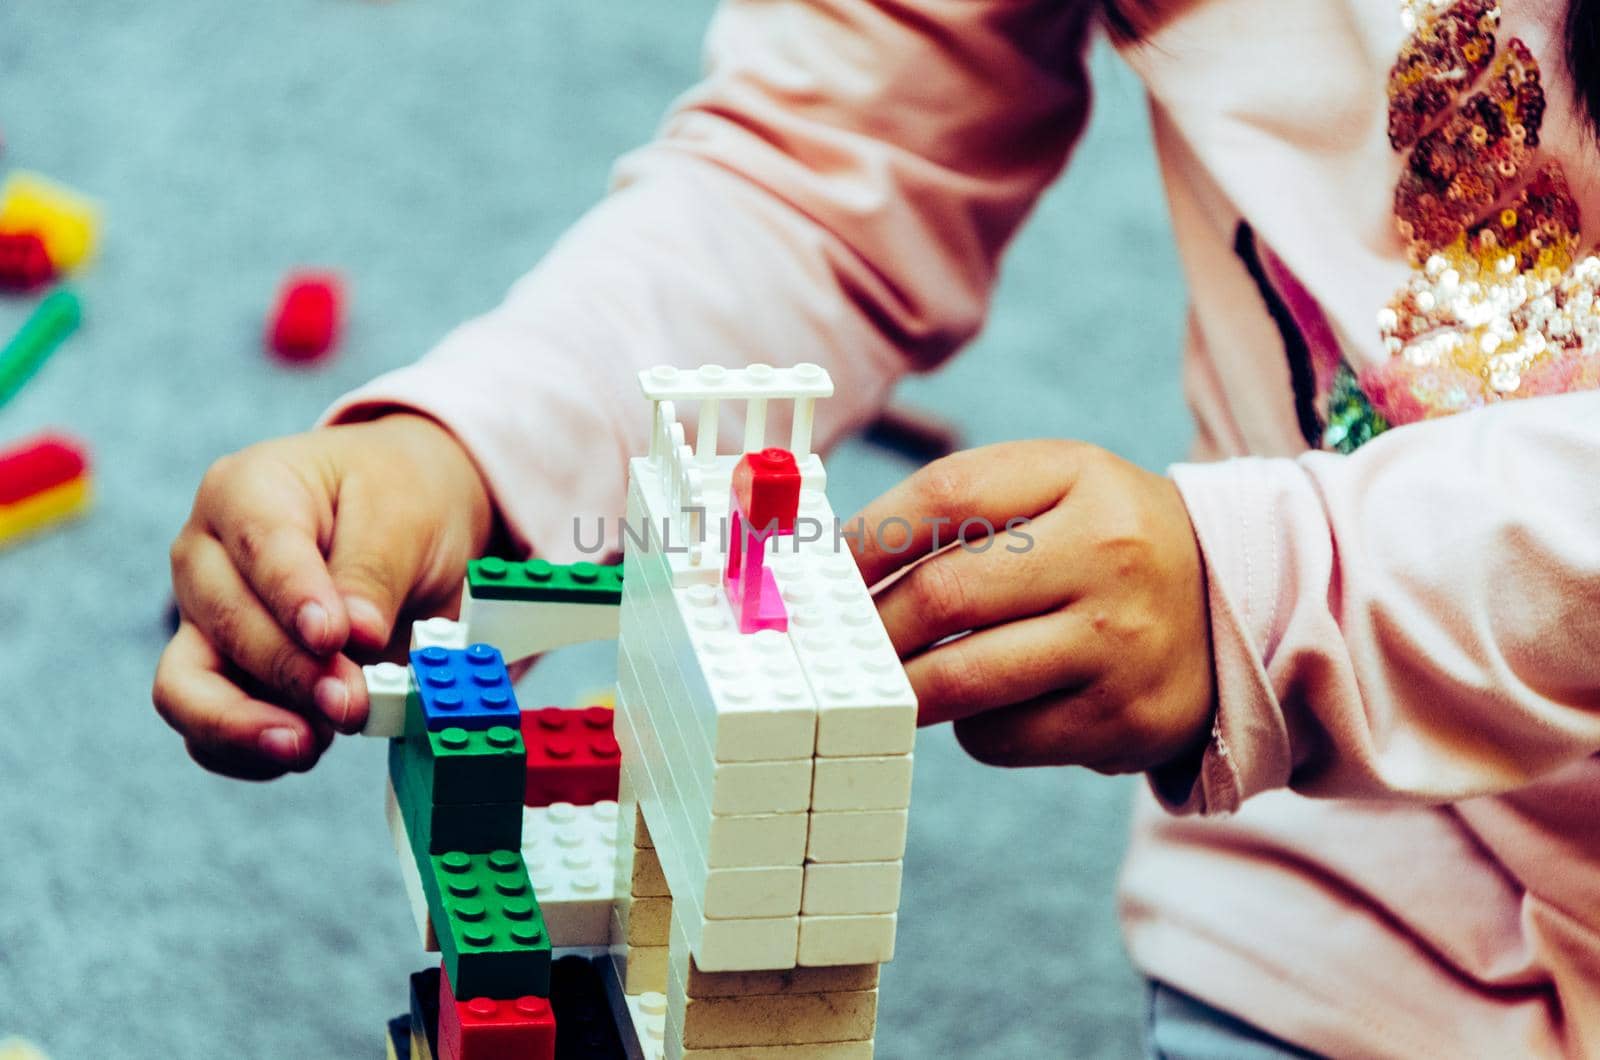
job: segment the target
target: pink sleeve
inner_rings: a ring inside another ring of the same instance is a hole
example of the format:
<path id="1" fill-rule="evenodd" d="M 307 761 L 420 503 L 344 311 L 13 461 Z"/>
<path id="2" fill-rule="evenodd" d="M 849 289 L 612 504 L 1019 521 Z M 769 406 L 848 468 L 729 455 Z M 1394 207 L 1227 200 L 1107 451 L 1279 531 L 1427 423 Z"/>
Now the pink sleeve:
<path id="1" fill-rule="evenodd" d="M 1187 792 L 1155 785 L 1172 810 L 1226 812 L 1254 793 L 1285 786 L 1313 796 L 1399 798 L 1438 803 L 1512 789 L 1600 751 L 1600 456 L 1600 395 L 1586 393 L 1524 401 L 1389 431 L 1349 457 L 1316 452 L 1297 459 L 1245 459 L 1173 468 L 1206 558 L 1220 708 L 1197 780 Z"/>
<path id="2" fill-rule="evenodd" d="M 634 379 L 637 369 L 657 364 L 820 362 L 834 374 L 837 396 L 818 405 L 818 445 L 824 446 L 877 410 L 900 373 L 945 358 L 979 327 L 1003 247 L 1046 185 L 1058 173 L 1087 116 L 1088 94 L 1082 55 L 1091 4 L 1004 0 L 730 0 L 712 22 L 706 79 L 677 103 L 655 142 L 619 162 L 613 193 L 569 232 L 496 310 L 457 329 L 424 359 L 348 395 L 328 414 L 332 421 L 358 419 L 393 405 L 421 409 L 451 428 L 477 459 L 512 534 L 556 559 L 570 558 L 572 518 L 620 513 L 626 456 L 644 449 L 649 416 Z"/>

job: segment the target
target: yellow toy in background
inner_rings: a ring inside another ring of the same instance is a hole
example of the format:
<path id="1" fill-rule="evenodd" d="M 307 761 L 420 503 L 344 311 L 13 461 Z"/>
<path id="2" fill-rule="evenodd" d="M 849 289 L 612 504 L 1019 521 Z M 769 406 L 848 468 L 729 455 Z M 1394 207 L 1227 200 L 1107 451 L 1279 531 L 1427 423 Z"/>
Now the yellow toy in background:
<path id="1" fill-rule="evenodd" d="M 12 1037 L 0 1040 L 0 1060 L 48 1060 L 47 1055 L 35 1045 L 21 1038 Z"/>
<path id="2" fill-rule="evenodd" d="M 41 175 L 26 171 L 17 171 L 12 174 L 0 191 L 0 234 L 36 232 L 43 241 L 49 257 L 59 272 L 71 271 L 91 257 L 96 246 L 100 221 L 100 207 L 96 201 Z"/>

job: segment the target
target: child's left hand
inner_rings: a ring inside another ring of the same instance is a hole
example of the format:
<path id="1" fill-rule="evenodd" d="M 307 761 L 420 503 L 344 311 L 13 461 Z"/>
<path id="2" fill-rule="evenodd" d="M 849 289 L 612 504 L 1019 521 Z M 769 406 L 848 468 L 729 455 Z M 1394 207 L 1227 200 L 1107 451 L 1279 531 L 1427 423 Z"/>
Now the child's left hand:
<path id="1" fill-rule="evenodd" d="M 1081 764 L 1103 772 L 1143 772 L 1202 747 L 1214 713 L 1214 688 L 1206 590 L 1201 557 L 1184 503 L 1174 483 L 1089 444 L 1041 439 L 970 450 L 933 462 L 862 511 L 866 532 L 851 543 L 869 586 L 910 568 L 876 597 L 880 613 L 919 699 L 921 724 L 953 720 L 959 741 L 977 760 L 1002 765 Z M 985 524 L 968 523 L 968 547 L 947 548 L 964 520 L 986 520 L 997 532 L 981 553 Z M 1030 520 L 1007 533 L 1008 520 Z M 901 519 L 913 527 L 909 543 Z"/>

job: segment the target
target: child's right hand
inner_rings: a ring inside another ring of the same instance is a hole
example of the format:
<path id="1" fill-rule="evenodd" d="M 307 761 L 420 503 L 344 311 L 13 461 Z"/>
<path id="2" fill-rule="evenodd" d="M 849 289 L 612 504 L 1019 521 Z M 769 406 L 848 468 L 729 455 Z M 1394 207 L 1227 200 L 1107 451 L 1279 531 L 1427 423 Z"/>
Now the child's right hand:
<path id="1" fill-rule="evenodd" d="M 359 731 L 369 709 L 357 659 L 381 656 L 393 638 L 401 649 L 409 634 L 401 615 L 455 613 L 466 561 L 482 552 L 491 530 L 492 512 L 488 491 L 470 457 L 450 433 L 429 418 L 403 413 L 258 444 L 214 463 L 202 480 L 189 520 L 172 546 L 171 563 L 181 622 L 158 667 L 152 695 L 157 712 L 184 737 L 191 756 L 209 770 L 246 779 L 267 779 L 313 766 L 336 732 Z"/>

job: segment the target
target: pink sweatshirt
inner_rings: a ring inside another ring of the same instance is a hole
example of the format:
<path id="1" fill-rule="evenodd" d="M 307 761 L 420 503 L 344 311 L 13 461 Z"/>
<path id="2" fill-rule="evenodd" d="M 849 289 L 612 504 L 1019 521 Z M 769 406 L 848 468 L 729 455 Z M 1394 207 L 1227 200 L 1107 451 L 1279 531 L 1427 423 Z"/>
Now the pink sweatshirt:
<path id="1" fill-rule="evenodd" d="M 1193 302 L 1185 371 L 1205 462 L 1174 467 L 1207 561 L 1220 709 L 1199 776 L 1151 778 L 1171 814 L 1145 798 L 1122 887 L 1129 950 L 1140 969 L 1298 1044 L 1338 1056 L 1426 1057 L 1600 1055 L 1600 496 L 1600 305 L 1600 264 L 1580 261 L 1582 218 L 1600 218 L 1600 157 L 1574 109 L 1558 36 L 1563 0 L 1463 0 L 1441 13 L 1430 0 L 1194 0 L 1126 56 L 1145 80 Z M 1091 4 L 1054 0 L 729 0 L 712 27 L 707 78 L 678 104 L 655 142 L 620 162 L 615 188 L 490 315 L 462 326 L 421 362 L 381 378 L 335 407 L 347 419 L 393 404 L 426 410 L 452 428 L 475 455 L 514 534 L 556 560 L 573 558 L 572 514 L 615 515 L 623 508 L 624 458 L 647 444 L 633 372 L 656 363 L 820 361 L 836 376 L 838 396 L 818 408 L 823 443 L 872 415 L 901 373 L 938 364 L 977 330 L 1005 243 L 1064 164 L 1089 107 L 1083 57 Z"/>

